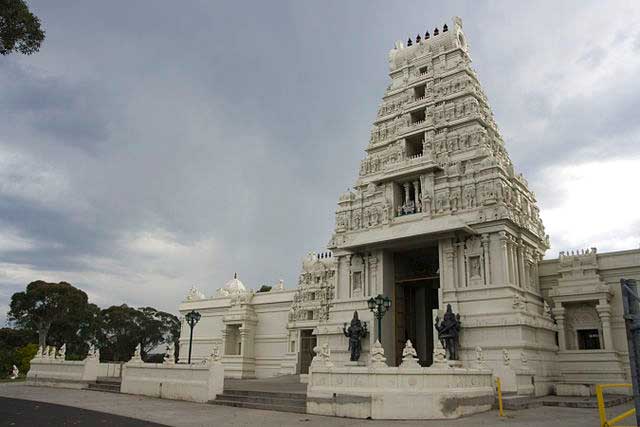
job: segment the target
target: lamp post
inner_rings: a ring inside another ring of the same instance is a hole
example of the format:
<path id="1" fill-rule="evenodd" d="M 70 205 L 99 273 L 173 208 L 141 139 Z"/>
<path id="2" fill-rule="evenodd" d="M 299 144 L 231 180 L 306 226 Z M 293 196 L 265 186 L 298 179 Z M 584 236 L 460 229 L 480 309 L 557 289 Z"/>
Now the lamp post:
<path id="1" fill-rule="evenodd" d="M 369 309 L 374 315 L 378 322 L 378 341 L 382 342 L 381 341 L 381 333 L 382 319 L 391 306 L 391 300 L 389 297 L 379 294 L 374 298 L 370 298 L 367 303 Z"/>
<path id="2" fill-rule="evenodd" d="M 199 313 L 194 310 L 190 311 L 192 312 L 187 313 L 185 317 L 190 327 L 189 351 L 188 354 L 188 364 L 191 364 L 192 345 L 193 334 L 193 330 L 195 326 L 199 321 L 201 317 L 200 313 Z"/>

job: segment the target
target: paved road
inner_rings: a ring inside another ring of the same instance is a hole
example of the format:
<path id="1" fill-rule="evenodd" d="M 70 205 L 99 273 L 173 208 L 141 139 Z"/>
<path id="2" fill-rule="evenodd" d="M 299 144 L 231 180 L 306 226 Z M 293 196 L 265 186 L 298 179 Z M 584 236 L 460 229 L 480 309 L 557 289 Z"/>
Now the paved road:
<path id="1" fill-rule="evenodd" d="M 595 427 L 599 425 L 597 409 L 585 409 L 546 407 L 519 411 L 509 411 L 506 418 L 500 418 L 495 411 L 449 421 L 372 421 L 255 410 L 168 400 L 129 395 L 79 390 L 34 387 L 18 384 L 0 384 L 0 396 L 72 406 L 89 410 L 109 413 L 167 425 L 191 427 L 200 426 L 249 426 L 253 427 L 270 426 L 341 427 L 390 427 L 394 426 L 409 427 L 417 426 L 426 427 L 484 427 L 507 426 L 528 427 L 539 426 L 578 427 Z M 631 407 L 629 404 L 607 409 L 613 414 L 618 414 Z M 49 424 L 29 423 L 30 427 Z M 631 420 L 623 425 L 633 425 Z"/>
<path id="2" fill-rule="evenodd" d="M 161 427 L 163 425 L 142 420 L 78 408 L 70 406 L 65 406 L 28 400 L 23 400 L 0 397 L 0 426 L 72 426 L 76 425 L 87 426 L 111 426 L 134 427 Z"/>

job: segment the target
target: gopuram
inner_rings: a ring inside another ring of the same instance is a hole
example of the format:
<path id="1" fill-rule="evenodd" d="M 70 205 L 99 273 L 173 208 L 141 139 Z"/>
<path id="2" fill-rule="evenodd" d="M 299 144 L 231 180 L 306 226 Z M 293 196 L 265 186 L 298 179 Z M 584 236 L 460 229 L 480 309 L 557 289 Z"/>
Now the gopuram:
<path id="1" fill-rule="evenodd" d="M 367 418 L 452 418 L 488 409 L 493 401 L 493 378 L 500 377 L 505 391 L 525 395 L 560 395 L 589 396 L 597 383 L 630 382 L 619 279 L 640 279 L 640 249 L 599 254 L 595 248 L 560 252 L 559 258 L 542 260 L 549 246 L 535 197 L 525 178 L 515 171 L 470 58 L 470 49 L 459 17 L 448 24 L 394 45 L 388 56 L 390 82 L 383 95 L 353 190 L 340 195 L 335 216 L 335 231 L 325 252 L 313 253 L 304 258 L 297 289 L 285 289 L 281 281 L 268 292 L 250 292 L 236 276 L 209 298 L 193 287 L 179 308 L 182 315 L 194 309 L 203 315 L 194 332 L 193 360 L 205 360 L 214 346 L 220 349 L 226 377 L 249 378 L 297 374 L 308 383 L 308 412 Z M 393 301 L 379 328 L 367 301 L 381 294 Z M 183 322 L 179 354 L 187 353 L 189 327 Z M 362 333 L 348 331 L 356 310 L 364 328 Z"/>

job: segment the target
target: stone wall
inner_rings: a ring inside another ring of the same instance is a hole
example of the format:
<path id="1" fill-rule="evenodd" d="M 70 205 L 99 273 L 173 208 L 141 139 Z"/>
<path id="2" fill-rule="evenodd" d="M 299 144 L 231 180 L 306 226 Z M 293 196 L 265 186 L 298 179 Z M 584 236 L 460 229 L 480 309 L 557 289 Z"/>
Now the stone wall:
<path id="1" fill-rule="evenodd" d="M 484 369 L 465 369 L 448 367 L 440 368 L 419 368 L 408 369 L 393 367 L 372 368 L 368 367 L 315 367 L 311 368 L 307 392 L 307 412 L 313 414 L 368 419 L 448 419 L 490 410 L 495 398 L 491 371 Z"/>
<path id="2" fill-rule="evenodd" d="M 88 358 L 82 361 L 68 361 L 61 359 L 53 359 L 37 357 L 32 359 L 30 369 L 27 375 L 27 384 L 32 385 L 72 388 L 84 388 L 88 382 L 96 381 L 99 369 L 99 362 L 97 358 Z"/>
<path id="3" fill-rule="evenodd" d="M 224 382 L 224 369 L 220 363 L 214 363 L 209 366 L 203 365 L 171 364 L 157 364 L 137 362 L 129 362 L 123 366 L 123 370 L 121 392 L 125 393 L 170 399 L 200 402 L 207 402 L 215 399 L 217 394 L 222 394 Z"/>

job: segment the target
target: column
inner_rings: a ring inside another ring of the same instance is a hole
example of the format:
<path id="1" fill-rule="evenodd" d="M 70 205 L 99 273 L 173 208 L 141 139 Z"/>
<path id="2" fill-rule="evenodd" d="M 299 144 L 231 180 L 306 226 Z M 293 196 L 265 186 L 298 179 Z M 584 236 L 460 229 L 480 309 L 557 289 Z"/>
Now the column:
<path id="1" fill-rule="evenodd" d="M 526 280 L 524 260 L 524 244 L 521 238 L 517 243 L 517 249 L 518 271 L 520 287 L 525 288 L 526 286 Z"/>
<path id="2" fill-rule="evenodd" d="M 227 346 L 227 339 L 228 337 L 227 326 L 225 325 L 222 330 L 221 336 L 222 344 L 221 354 L 224 356 L 228 353 Z"/>
<path id="3" fill-rule="evenodd" d="M 449 279 L 445 278 L 445 283 L 448 282 L 450 283 L 451 289 L 455 289 L 456 285 L 456 282 L 454 274 L 455 268 L 454 259 L 455 261 L 455 249 L 451 246 L 444 249 L 445 258 Z M 442 300 L 438 303 L 442 304 Z M 440 286 L 443 287 L 445 286 Z"/>
<path id="4" fill-rule="evenodd" d="M 491 283 L 491 269 L 490 258 L 489 245 L 490 241 L 489 238 L 489 234 L 485 233 L 486 234 L 482 234 L 481 240 L 483 249 L 484 266 L 485 274 L 485 285 L 489 286 Z"/>
<path id="5" fill-rule="evenodd" d="M 421 202 L 419 207 L 418 196 L 420 193 L 419 182 L 420 181 L 416 180 L 414 181 L 413 182 L 414 194 L 414 198 L 415 212 L 421 212 L 422 209 Z"/>
<path id="6" fill-rule="evenodd" d="M 500 258 L 501 268 L 503 276 L 503 281 L 505 285 L 510 283 L 509 271 L 508 262 L 509 264 L 508 257 L 508 253 L 507 238 L 506 233 L 504 231 L 500 232 L 498 238 L 499 242 Z"/>
<path id="7" fill-rule="evenodd" d="M 596 307 L 596 309 L 600 318 L 602 325 L 603 345 L 603 349 L 612 351 L 614 349 L 612 339 L 610 318 L 611 320 L 611 307 L 608 302 L 604 299 L 600 299 L 599 303 Z"/>
<path id="8" fill-rule="evenodd" d="M 404 190 L 404 199 L 403 206 L 407 204 L 409 202 L 410 198 L 410 184 L 407 182 L 403 184 Z"/>
<path id="9" fill-rule="evenodd" d="M 509 240 L 510 256 L 510 269 L 512 273 L 513 277 L 513 284 L 519 287 L 520 283 L 519 276 L 518 274 L 517 259 L 515 243 L 512 239 Z"/>
<path id="10" fill-rule="evenodd" d="M 368 256 L 367 257 L 365 252 L 362 256 L 363 264 L 363 275 L 362 292 L 361 296 L 364 296 L 369 295 L 370 283 L 369 269 Z"/>
<path id="11" fill-rule="evenodd" d="M 378 260 L 376 255 L 372 255 L 369 259 L 369 263 L 371 271 L 370 274 L 370 280 L 371 284 L 369 290 L 369 295 L 376 295 L 377 287 L 377 266 Z"/>
<path id="12" fill-rule="evenodd" d="M 240 355 L 244 357 L 251 357 L 251 352 L 249 347 L 247 347 L 249 343 L 249 340 L 247 339 L 249 335 L 249 328 L 248 328 L 243 324 L 244 325 L 239 328 L 241 346 L 240 347 Z"/>
<path id="13" fill-rule="evenodd" d="M 558 332 L 559 350 L 562 351 L 566 350 L 566 339 L 565 324 L 564 322 L 565 318 L 564 314 L 566 310 L 562 307 L 562 303 L 556 303 L 554 308 L 551 310 L 554 315 L 558 328 Z"/>

